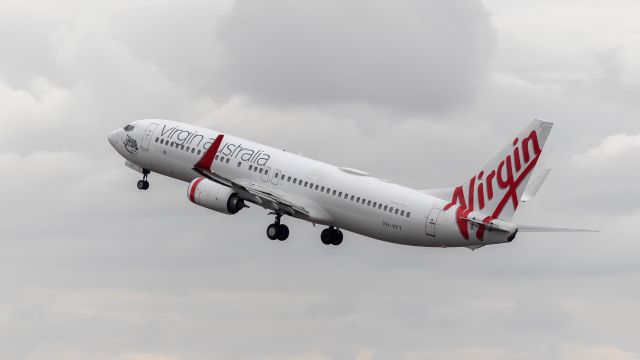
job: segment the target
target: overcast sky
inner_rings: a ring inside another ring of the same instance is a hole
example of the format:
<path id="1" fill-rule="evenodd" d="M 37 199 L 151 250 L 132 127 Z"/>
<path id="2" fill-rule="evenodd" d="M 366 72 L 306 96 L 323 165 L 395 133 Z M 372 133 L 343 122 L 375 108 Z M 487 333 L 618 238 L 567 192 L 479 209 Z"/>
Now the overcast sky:
<path id="1" fill-rule="evenodd" d="M 135 0 L 93 1 L 0 0 L 0 165 L 3 183 L 0 187 L 0 359 L 56 360 L 83 359 L 149 360 L 208 359 L 479 359 L 640 360 L 640 246 L 637 228 L 640 218 L 638 183 L 640 151 L 640 2 L 633 0 L 440 1 L 324 0 L 219 1 Z M 124 160 L 110 147 L 105 135 L 133 120 L 152 117 L 172 119 L 206 126 L 338 165 L 352 167 L 417 188 L 454 186 L 470 176 L 534 117 L 555 122 L 540 165 L 553 169 L 538 197 L 518 210 L 516 222 L 603 229 L 601 234 L 519 234 L 515 242 L 477 250 L 416 248 L 380 242 L 347 232 L 341 247 L 327 247 L 319 241 L 320 228 L 296 220 L 286 219 L 292 234 L 287 242 L 270 242 L 263 233 L 272 218 L 256 206 L 228 217 L 193 205 L 185 197 L 186 184 L 152 174 L 150 191 L 136 191 L 138 174 L 124 167 Z"/>

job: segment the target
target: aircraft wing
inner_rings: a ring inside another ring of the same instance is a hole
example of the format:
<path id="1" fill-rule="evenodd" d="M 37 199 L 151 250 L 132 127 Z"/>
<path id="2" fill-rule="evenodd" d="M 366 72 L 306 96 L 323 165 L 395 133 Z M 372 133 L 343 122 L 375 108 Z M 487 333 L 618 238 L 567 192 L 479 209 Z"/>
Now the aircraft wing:
<path id="1" fill-rule="evenodd" d="M 226 186 L 232 187 L 242 199 L 250 201 L 264 207 L 279 212 L 284 212 L 290 215 L 297 215 L 309 216 L 309 211 L 295 200 L 280 192 L 272 190 L 248 180 L 231 180 L 216 173 L 213 168 L 213 162 L 216 154 L 222 142 L 224 135 L 220 134 L 211 145 L 199 161 L 195 164 L 193 169 L 205 177 Z"/>

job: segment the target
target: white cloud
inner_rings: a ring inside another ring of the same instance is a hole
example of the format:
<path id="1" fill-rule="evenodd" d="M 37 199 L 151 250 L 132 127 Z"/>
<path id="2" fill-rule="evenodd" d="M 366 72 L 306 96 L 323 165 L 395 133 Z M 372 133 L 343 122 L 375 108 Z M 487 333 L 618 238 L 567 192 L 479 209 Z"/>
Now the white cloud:
<path id="1" fill-rule="evenodd" d="M 619 155 L 624 152 L 640 147 L 640 134 L 635 135 L 621 134 L 609 135 L 601 141 L 601 143 L 596 146 L 589 149 L 582 154 L 575 157 L 578 161 L 586 163 L 594 161 L 603 161 Z"/>

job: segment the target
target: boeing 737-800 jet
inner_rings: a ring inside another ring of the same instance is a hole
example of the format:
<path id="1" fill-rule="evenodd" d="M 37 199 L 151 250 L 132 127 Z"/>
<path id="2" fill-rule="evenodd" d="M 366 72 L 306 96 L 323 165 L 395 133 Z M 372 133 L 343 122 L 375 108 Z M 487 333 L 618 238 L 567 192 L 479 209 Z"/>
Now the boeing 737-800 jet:
<path id="1" fill-rule="evenodd" d="M 521 202 L 530 199 L 537 191 L 548 172 L 544 171 L 528 185 L 553 123 L 535 119 L 501 151 L 464 184 L 447 189 L 417 190 L 374 177 L 365 172 L 351 168 L 335 166 L 202 127 L 166 120 L 147 119 L 133 122 L 108 135 L 109 142 L 126 160 L 126 166 L 143 174 L 136 187 L 141 190 L 149 189 L 148 175 L 153 172 L 187 182 L 186 195 L 193 203 L 224 214 L 236 214 L 250 203 L 261 206 L 275 215 L 275 222 L 269 225 L 266 232 L 269 239 L 286 240 L 290 229 L 281 221 L 284 215 L 327 226 L 320 235 L 323 244 L 339 245 L 343 240 L 342 229 L 385 241 L 400 244 L 430 247 L 466 247 L 474 249 L 487 245 L 511 242 L 519 231 L 583 231 L 575 229 L 518 225 L 510 221 Z"/>

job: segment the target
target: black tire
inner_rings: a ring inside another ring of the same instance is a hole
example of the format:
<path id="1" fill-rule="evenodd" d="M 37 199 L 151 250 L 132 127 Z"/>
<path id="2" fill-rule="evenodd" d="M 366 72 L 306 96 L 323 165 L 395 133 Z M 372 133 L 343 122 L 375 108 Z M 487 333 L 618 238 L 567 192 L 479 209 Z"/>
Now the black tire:
<path id="1" fill-rule="evenodd" d="M 331 244 L 337 246 L 341 244 L 343 240 L 343 235 L 341 231 L 337 229 L 334 232 L 334 238 Z"/>
<path id="2" fill-rule="evenodd" d="M 150 185 L 149 186 L 149 182 L 146 180 L 144 180 L 144 186 L 143 190 L 148 190 Z"/>
<path id="3" fill-rule="evenodd" d="M 328 229 L 324 229 L 321 233 L 321 239 L 322 243 L 326 245 L 330 245 L 332 242 L 333 238 L 332 229 L 326 228 Z"/>
<path id="4" fill-rule="evenodd" d="M 278 239 L 279 232 L 278 229 L 279 226 L 276 224 L 270 224 L 267 228 L 266 232 L 267 236 L 270 240 L 274 240 Z"/>
<path id="5" fill-rule="evenodd" d="M 145 181 L 143 180 L 139 180 L 137 183 L 137 188 L 140 190 L 145 190 Z"/>
<path id="6" fill-rule="evenodd" d="M 281 241 L 283 241 L 287 239 L 289 235 L 289 229 L 286 225 L 282 225 L 282 224 L 278 226 L 278 235 L 277 239 Z"/>

